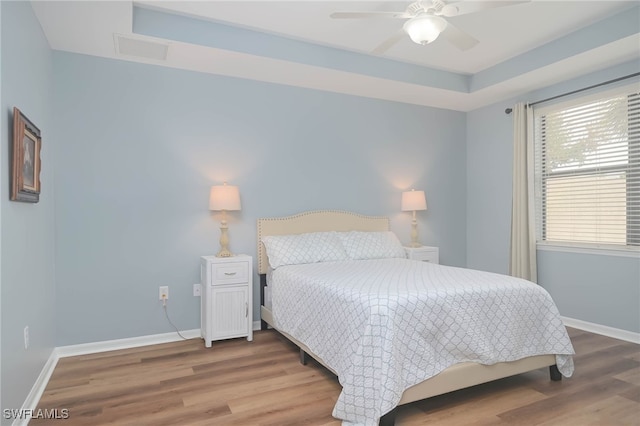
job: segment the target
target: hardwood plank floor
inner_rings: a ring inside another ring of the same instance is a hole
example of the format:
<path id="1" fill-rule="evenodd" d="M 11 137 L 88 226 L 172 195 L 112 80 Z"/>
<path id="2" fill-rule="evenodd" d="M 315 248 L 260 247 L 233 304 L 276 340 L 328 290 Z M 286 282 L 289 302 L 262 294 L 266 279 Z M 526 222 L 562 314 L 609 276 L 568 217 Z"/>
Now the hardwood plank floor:
<path id="1" fill-rule="evenodd" d="M 38 406 L 43 409 L 69 409 L 69 418 L 64 420 L 31 420 L 32 425 L 199 425 L 340 425 L 330 414 L 341 389 L 335 377 L 312 359 L 306 367 L 300 364 L 296 347 L 273 330 L 254 333 L 254 343 L 241 339 L 217 342 L 208 350 L 200 339 L 61 359 L 56 368 Z M 402 406 L 398 410 L 396 425 L 402 426 L 435 425 L 640 425 L 640 345 L 630 343 L 574 329 L 568 329 L 577 354 L 574 358 L 576 369 L 573 378 L 550 382 L 547 368 Z"/>

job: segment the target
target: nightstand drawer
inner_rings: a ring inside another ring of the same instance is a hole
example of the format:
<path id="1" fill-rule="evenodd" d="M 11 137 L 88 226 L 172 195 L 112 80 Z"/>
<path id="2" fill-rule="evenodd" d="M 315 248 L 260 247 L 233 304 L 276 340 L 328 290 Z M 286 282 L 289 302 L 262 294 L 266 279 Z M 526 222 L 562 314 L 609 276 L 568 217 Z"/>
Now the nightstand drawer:
<path id="1" fill-rule="evenodd" d="M 213 279 L 211 285 L 238 283 L 244 283 L 248 282 L 249 267 L 247 262 L 230 262 L 222 264 L 212 264 L 212 275 Z"/>
<path id="2" fill-rule="evenodd" d="M 405 247 L 405 251 L 408 259 L 416 260 L 426 262 L 438 264 L 439 262 L 439 247 L 422 246 L 420 247 Z"/>

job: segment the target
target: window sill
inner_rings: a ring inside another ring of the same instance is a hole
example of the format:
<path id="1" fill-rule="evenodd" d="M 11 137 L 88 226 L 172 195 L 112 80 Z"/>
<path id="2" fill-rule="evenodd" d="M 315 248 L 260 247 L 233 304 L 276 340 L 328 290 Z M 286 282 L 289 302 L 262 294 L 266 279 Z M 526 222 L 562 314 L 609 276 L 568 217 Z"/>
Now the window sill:
<path id="1" fill-rule="evenodd" d="M 624 257 L 639 258 L 640 260 L 640 247 L 636 248 L 617 248 L 609 246 L 595 247 L 597 246 L 585 246 L 574 244 L 545 243 L 537 243 L 536 250 L 547 251 L 551 251 L 575 253 L 600 255 Z"/>

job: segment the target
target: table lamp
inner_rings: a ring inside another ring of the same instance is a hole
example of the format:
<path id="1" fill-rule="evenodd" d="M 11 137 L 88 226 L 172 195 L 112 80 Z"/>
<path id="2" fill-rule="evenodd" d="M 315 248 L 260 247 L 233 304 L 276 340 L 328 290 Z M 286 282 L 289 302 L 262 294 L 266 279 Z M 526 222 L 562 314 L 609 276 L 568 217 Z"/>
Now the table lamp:
<path id="1" fill-rule="evenodd" d="M 413 189 L 409 191 L 402 192 L 401 211 L 413 211 L 411 237 L 411 243 L 410 247 L 419 247 L 423 246 L 418 241 L 418 236 L 416 215 L 416 211 L 427 210 L 427 205 L 424 191 L 416 191 Z"/>
<path id="2" fill-rule="evenodd" d="M 215 211 L 222 211 L 222 217 L 220 229 L 221 230 L 220 239 L 220 250 L 216 255 L 216 257 L 230 257 L 234 255 L 229 251 L 228 247 L 229 241 L 226 217 L 226 211 L 237 211 L 241 210 L 241 205 L 238 187 L 236 186 L 227 185 L 227 181 L 223 183 L 225 184 L 212 186 L 210 192 L 209 209 Z"/>

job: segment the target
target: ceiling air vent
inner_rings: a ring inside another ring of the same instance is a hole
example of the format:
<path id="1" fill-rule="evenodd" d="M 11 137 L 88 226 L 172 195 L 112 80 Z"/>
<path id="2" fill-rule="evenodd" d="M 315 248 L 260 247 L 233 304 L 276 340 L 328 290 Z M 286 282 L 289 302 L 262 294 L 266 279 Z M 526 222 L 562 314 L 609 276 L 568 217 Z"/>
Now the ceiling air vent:
<path id="1" fill-rule="evenodd" d="M 116 52 L 121 55 L 156 60 L 166 61 L 169 45 L 165 43 L 161 43 L 153 41 L 137 39 L 117 34 L 114 34 L 116 48 Z"/>

